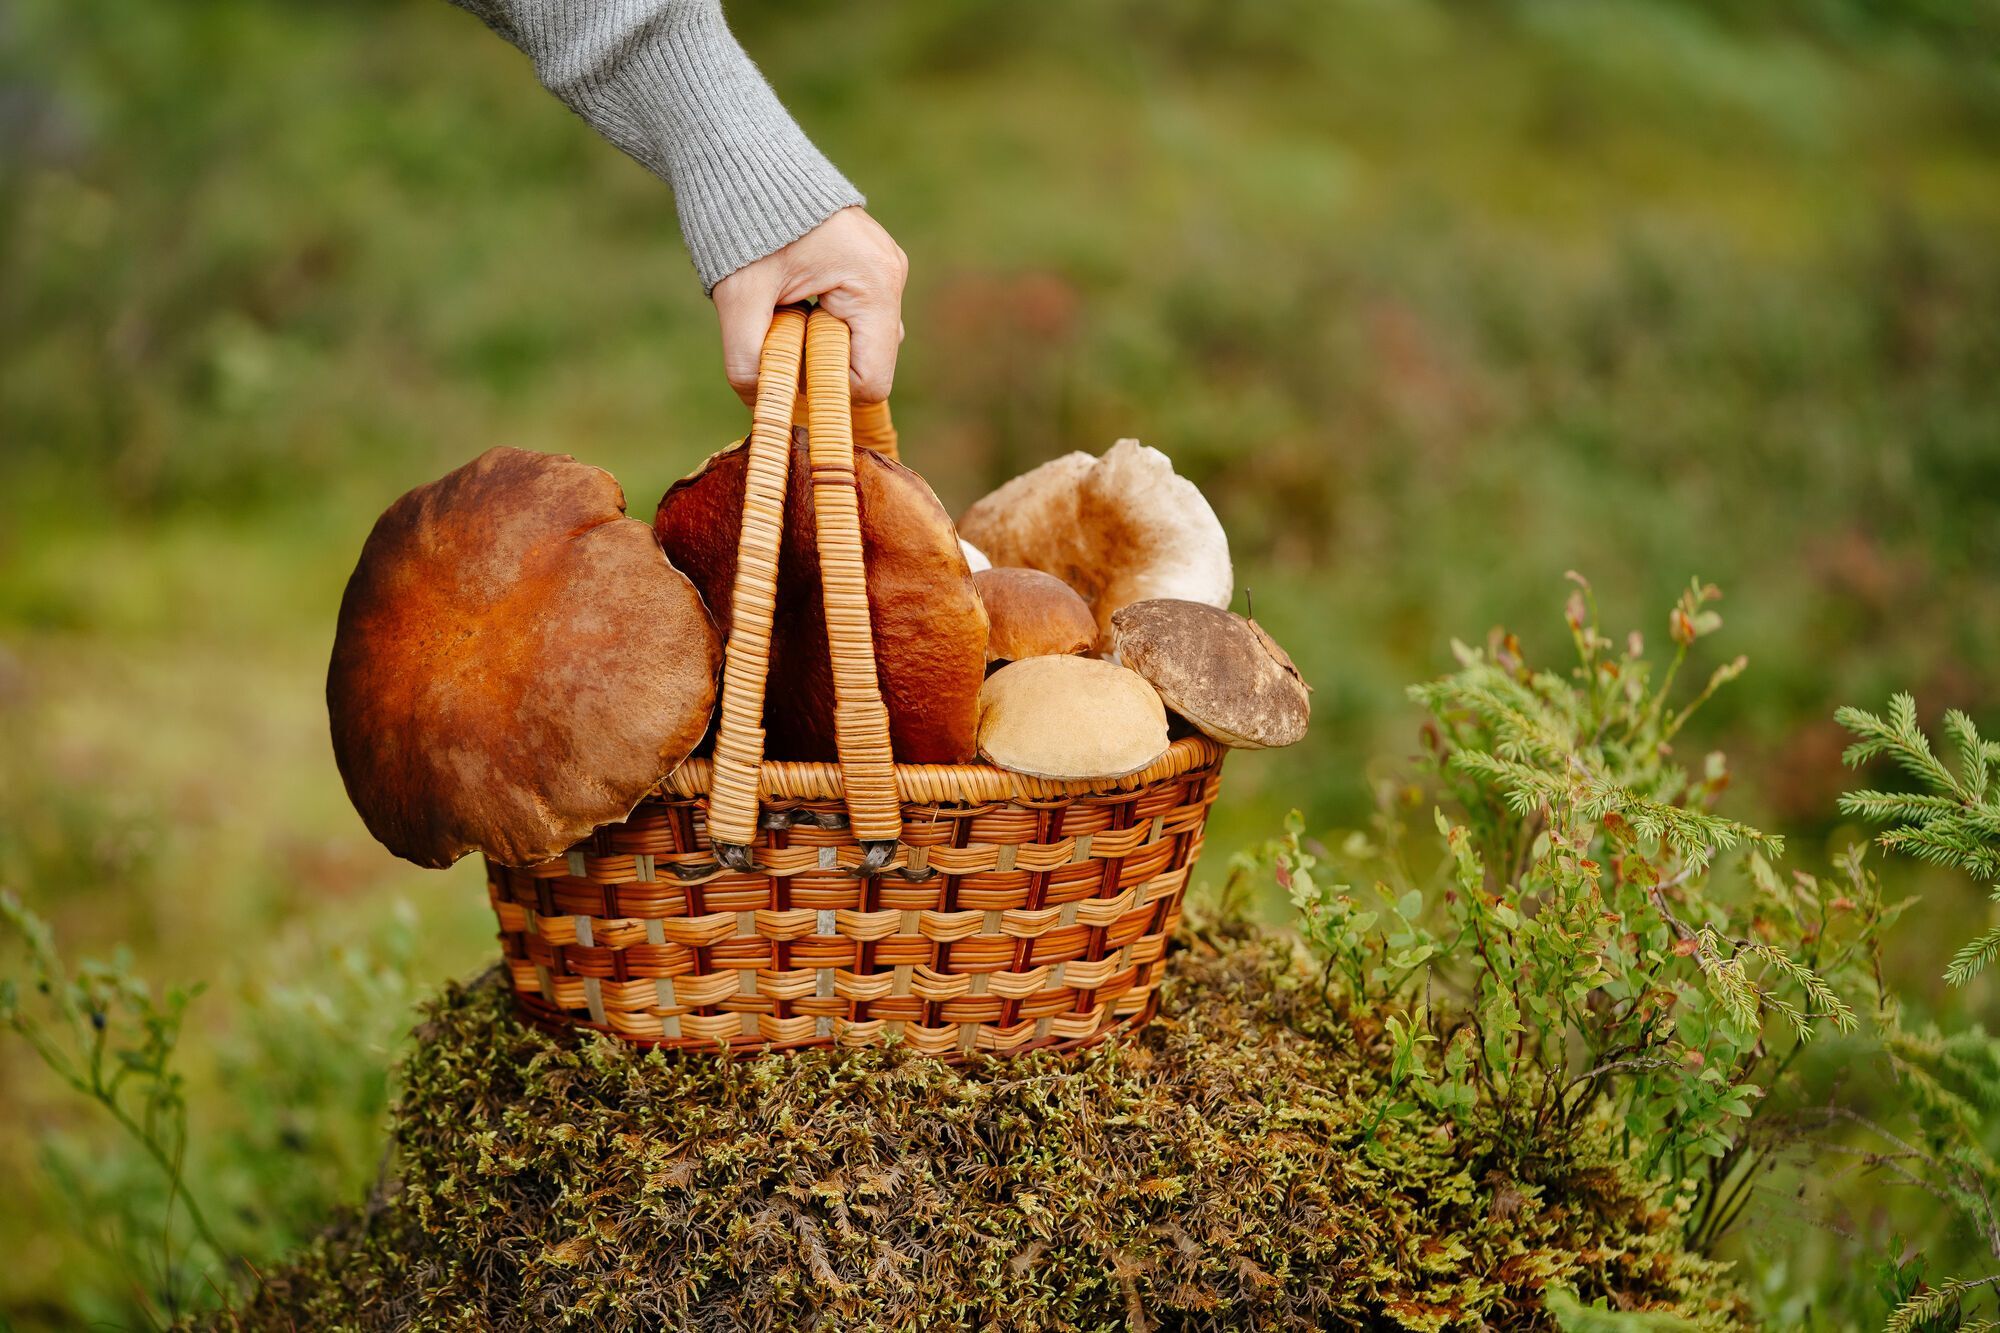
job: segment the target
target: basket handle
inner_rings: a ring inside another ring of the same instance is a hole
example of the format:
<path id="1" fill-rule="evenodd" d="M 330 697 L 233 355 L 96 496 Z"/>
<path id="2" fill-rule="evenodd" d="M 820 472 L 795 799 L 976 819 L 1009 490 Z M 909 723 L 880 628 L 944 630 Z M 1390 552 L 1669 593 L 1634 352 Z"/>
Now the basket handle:
<path id="1" fill-rule="evenodd" d="M 852 832 L 862 844 L 887 842 L 891 853 L 901 831 L 888 713 L 881 696 L 874 651 L 858 505 L 853 407 L 848 393 L 850 336 L 846 323 L 820 307 L 810 314 L 804 353 L 809 445 L 821 579 L 836 702 L 836 741 Z"/>
<path id="2" fill-rule="evenodd" d="M 848 397 L 849 334 L 844 322 L 824 311 L 788 307 L 777 312 L 761 353 L 719 724 L 710 788 L 709 832 L 718 860 L 734 869 L 749 871 L 758 818 L 758 785 L 765 739 L 762 722 L 793 427 L 802 353 L 817 541 L 835 696 L 835 734 L 851 830 L 867 847 L 862 872 L 880 868 L 893 853 L 901 828 L 887 710 L 881 698 L 873 650 L 855 475 L 856 407 Z M 896 444 L 885 406 L 862 406 L 871 439 Z"/>
<path id="3" fill-rule="evenodd" d="M 888 401 L 864 402 L 856 400 L 851 404 L 853 437 L 855 445 L 870 449 L 893 460 L 899 460 L 899 439 L 891 418 Z M 804 420 L 806 413 L 804 396 L 801 392 L 794 409 L 794 420 Z"/>
<path id="4" fill-rule="evenodd" d="M 759 807 L 758 786 L 765 740 L 762 723 L 791 447 L 790 437 L 807 319 L 801 307 L 777 310 L 761 350 L 732 597 L 731 623 L 725 653 L 718 734 L 713 756 L 708 835 L 719 860 L 735 869 L 749 870 L 748 846 L 755 840 Z"/>

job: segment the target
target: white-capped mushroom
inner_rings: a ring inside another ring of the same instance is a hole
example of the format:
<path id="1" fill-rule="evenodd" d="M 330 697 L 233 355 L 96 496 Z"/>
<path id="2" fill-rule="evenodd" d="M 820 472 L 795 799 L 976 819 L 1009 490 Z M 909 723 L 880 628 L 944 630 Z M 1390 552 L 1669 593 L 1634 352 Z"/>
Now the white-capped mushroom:
<path id="1" fill-rule="evenodd" d="M 1210 506 L 1193 483 L 1176 475 L 1166 454 L 1126 438 L 1095 460 L 1082 452 L 1061 456 L 1005 484 L 967 510 L 959 524 L 961 536 L 977 545 L 998 566 L 1024 566 L 1052 574 L 1075 589 L 1091 605 L 1103 642 L 1115 612 L 1134 601 L 1173 597 L 1225 608 L 1234 588 L 1226 535 Z"/>
<path id="2" fill-rule="evenodd" d="M 1309 688 L 1288 655 L 1257 623 L 1204 603 L 1155 598 L 1123 607 L 1112 619 L 1112 642 L 1121 663 L 1149 681 L 1171 709 L 1211 738 L 1236 748 L 1274 748 L 1292 744 L 1304 735 L 1310 716 Z"/>
<path id="3" fill-rule="evenodd" d="M 1040 656 L 1012 662 L 988 677 L 980 694 L 979 752 L 997 767 L 1042 778 L 1064 780 L 1118 777 L 1141 770 L 1161 757 L 1169 746 L 1166 714 L 1159 695 L 1142 677 L 1116 664 L 1079 656 Z"/>
<path id="4" fill-rule="evenodd" d="M 987 662 L 1020 660 L 1032 657 L 1088 653 L 1097 637 L 1097 625 L 1089 607 L 1076 592 L 1054 576 L 1032 569 L 1005 567 L 976 572 L 972 579 L 991 622 L 987 642 Z"/>
<path id="5" fill-rule="evenodd" d="M 975 574 L 991 568 L 993 564 L 988 557 L 974 545 L 960 537 L 959 544 L 970 571 Z"/>

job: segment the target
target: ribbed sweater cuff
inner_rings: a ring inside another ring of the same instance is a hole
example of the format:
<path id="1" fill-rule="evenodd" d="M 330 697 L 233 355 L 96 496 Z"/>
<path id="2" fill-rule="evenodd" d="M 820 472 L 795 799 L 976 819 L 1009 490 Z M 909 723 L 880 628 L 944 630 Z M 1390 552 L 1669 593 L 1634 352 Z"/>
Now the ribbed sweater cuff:
<path id="1" fill-rule="evenodd" d="M 516 0 L 496 27 L 534 58 L 542 82 L 617 145 L 673 186 L 683 236 L 705 291 L 741 267 L 785 246 L 843 207 L 864 203 L 863 196 L 809 141 L 728 29 L 718 0 Z M 491 2 L 476 7 L 494 18 Z"/>

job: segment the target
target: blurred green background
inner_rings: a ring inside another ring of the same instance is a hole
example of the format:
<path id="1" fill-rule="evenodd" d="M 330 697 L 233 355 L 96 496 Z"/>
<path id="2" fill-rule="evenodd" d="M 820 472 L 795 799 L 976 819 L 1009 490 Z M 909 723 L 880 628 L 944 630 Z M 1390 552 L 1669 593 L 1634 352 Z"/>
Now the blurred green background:
<path id="1" fill-rule="evenodd" d="M 861 188 L 913 259 L 897 404 L 907 454 L 954 510 L 1029 464 L 1132 434 L 1167 451 L 1210 495 L 1234 539 L 1241 588 L 1316 686 L 1314 734 L 1295 750 L 1234 760 L 1202 878 L 1300 804 L 1322 829 L 1362 820 L 1369 786 L 1415 747 L 1402 685 L 1444 667 L 1448 642 L 1504 621 L 1546 656 L 1561 649 L 1562 572 L 1589 573 L 1614 625 L 1663 638 L 1670 596 L 1694 574 L 1727 588 L 1721 652 L 1752 658 L 1696 739 L 1731 750 L 1742 782 L 1734 812 L 1787 830 L 1807 858 L 1837 838 L 1838 702 L 1878 706 L 1894 687 L 2000 720 L 2000 4 L 1941 0 L 1141 0 L 818 3 L 737 3 L 731 20 L 806 128 Z M 0 876 L 84 950 L 129 947 L 142 971 L 211 987 L 195 1012 L 197 1182 L 255 1254 L 279 1251 L 375 1176 L 384 1073 L 417 995 L 495 953 L 477 866 L 421 873 L 382 853 L 346 806 L 324 733 L 321 680 L 338 595 L 370 521 L 390 499 L 498 442 L 571 453 L 616 472 L 637 511 L 743 425 L 665 190 L 541 91 L 521 56 L 441 0 L 13 0 L 0 19 Z M 0 1045 L 0 1316 L 30 1328 L 127 1315 L 110 1199 L 142 1198 L 152 1184 L 99 1125 L 53 1094 L 16 1045 Z M 1969 894 L 1908 931 L 1907 985 L 1936 1004 L 1938 958 L 1979 910 Z"/>

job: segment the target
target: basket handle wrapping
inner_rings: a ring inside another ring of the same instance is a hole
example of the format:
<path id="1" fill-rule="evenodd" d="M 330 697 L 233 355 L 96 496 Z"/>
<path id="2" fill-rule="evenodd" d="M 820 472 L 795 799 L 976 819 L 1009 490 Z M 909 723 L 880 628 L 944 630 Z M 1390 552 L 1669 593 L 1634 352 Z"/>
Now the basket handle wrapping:
<path id="1" fill-rule="evenodd" d="M 871 845 L 865 866 L 885 863 L 902 831 L 887 710 L 881 698 L 874 656 L 859 519 L 854 450 L 858 434 L 892 456 L 897 441 L 885 405 L 854 405 L 848 397 L 849 333 L 844 322 L 824 311 L 779 310 L 763 347 L 753 421 L 708 821 L 717 858 L 734 869 L 751 869 L 747 848 L 756 838 L 759 780 L 765 740 L 762 721 L 793 423 L 802 352 L 817 540 L 835 696 L 835 735 L 850 825 L 857 840 Z"/>
<path id="2" fill-rule="evenodd" d="M 739 854 L 755 840 L 758 811 L 758 785 L 765 740 L 762 722 L 791 446 L 790 436 L 806 323 L 802 309 L 790 307 L 777 311 L 761 351 L 732 598 L 731 624 L 725 654 L 718 733 L 713 756 L 709 833 L 719 859 L 730 860 L 724 848 L 739 849 L 737 869 L 747 867 L 747 854 Z"/>
<path id="3" fill-rule="evenodd" d="M 899 441 L 886 401 L 872 403 L 856 401 L 851 404 L 853 441 L 857 446 L 868 448 L 893 460 L 899 460 Z M 801 393 L 794 408 L 794 420 L 806 420 L 805 396 Z"/>
<path id="4" fill-rule="evenodd" d="M 855 402 L 852 406 L 852 428 L 854 444 L 871 449 L 893 460 L 899 459 L 899 442 L 897 433 L 891 419 L 888 401 L 884 400 L 877 402 Z"/>

